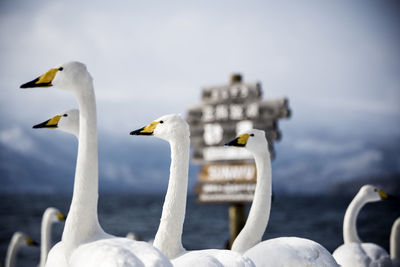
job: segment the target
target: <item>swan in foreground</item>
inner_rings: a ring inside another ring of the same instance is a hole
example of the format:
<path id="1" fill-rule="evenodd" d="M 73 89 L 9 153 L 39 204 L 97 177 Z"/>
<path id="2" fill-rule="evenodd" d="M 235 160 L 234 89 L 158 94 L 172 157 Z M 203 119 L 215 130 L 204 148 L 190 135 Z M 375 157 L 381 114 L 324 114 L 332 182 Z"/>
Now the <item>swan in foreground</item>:
<path id="1" fill-rule="evenodd" d="M 169 258 L 175 266 L 253 266 L 252 262 L 238 253 L 233 251 L 225 250 L 212 249 L 192 251 L 186 251 L 183 247 L 181 240 L 185 215 L 187 193 L 190 141 L 189 137 L 190 133 L 188 124 L 182 119 L 180 115 L 172 114 L 160 117 L 146 126 L 130 133 L 132 135 L 155 136 L 166 141 L 170 144 L 171 156 L 170 174 L 167 192 L 165 198 L 159 227 L 155 237 L 153 245 L 157 248 Z"/>
<path id="2" fill-rule="evenodd" d="M 272 181 L 271 168 L 271 161 L 268 146 L 268 142 L 265 136 L 265 132 L 261 130 L 253 129 L 241 134 L 236 138 L 225 145 L 247 148 L 253 155 L 255 160 L 257 171 L 257 182 L 254 197 L 245 226 L 234 241 L 232 245 L 232 250 L 240 253 L 250 258 L 256 266 L 272 266 L 276 267 L 283 266 L 338 266 L 330 253 L 322 246 L 314 241 L 302 238 L 292 237 L 284 237 L 271 239 L 261 242 L 262 237 L 267 225 L 269 218 L 271 206 Z"/>
<path id="3" fill-rule="evenodd" d="M 390 256 L 392 261 L 392 265 L 395 267 L 399 267 L 400 265 L 400 217 L 398 218 L 397 218 L 393 225 L 391 230 L 390 243 Z"/>
<path id="4" fill-rule="evenodd" d="M 41 228 L 41 245 L 40 258 L 39 267 L 44 267 L 46 262 L 47 256 L 51 247 L 51 241 L 52 243 L 51 236 L 52 226 L 54 223 L 61 222 L 65 221 L 65 216 L 57 209 L 52 207 L 48 207 L 45 211 L 42 217 Z"/>
<path id="5" fill-rule="evenodd" d="M 145 242 L 135 241 L 125 238 L 119 238 L 105 233 L 98 221 L 97 209 L 98 199 L 98 156 L 97 133 L 96 102 L 92 79 L 84 64 L 77 62 L 70 62 L 49 70 L 49 71 L 32 81 L 22 85 L 21 88 L 44 87 L 54 86 L 74 93 L 79 105 L 79 139 L 77 160 L 72 201 L 64 229 L 61 241 L 50 250 L 46 264 L 47 267 L 62 266 L 84 266 L 88 267 L 95 266 L 107 267 L 132 266 L 171 266 L 170 261 L 156 249 Z"/>
<path id="6" fill-rule="evenodd" d="M 388 253 L 381 247 L 373 243 L 363 243 L 358 235 L 356 225 L 357 217 L 361 209 L 366 203 L 379 201 L 384 199 L 388 199 L 389 197 L 385 192 L 371 185 L 363 185 L 348 207 L 345 213 L 343 224 L 343 234 L 344 244 L 339 247 L 334 251 L 333 255 L 337 262 L 344 267 L 349 266 L 353 267 L 372 266 L 391 266 L 391 261 Z"/>
<path id="7" fill-rule="evenodd" d="M 5 267 L 12 267 L 16 266 L 16 256 L 20 248 L 24 246 L 39 246 L 39 244 L 30 238 L 30 237 L 23 233 L 18 231 L 14 233 L 9 244 L 6 256 L 5 263 Z"/>

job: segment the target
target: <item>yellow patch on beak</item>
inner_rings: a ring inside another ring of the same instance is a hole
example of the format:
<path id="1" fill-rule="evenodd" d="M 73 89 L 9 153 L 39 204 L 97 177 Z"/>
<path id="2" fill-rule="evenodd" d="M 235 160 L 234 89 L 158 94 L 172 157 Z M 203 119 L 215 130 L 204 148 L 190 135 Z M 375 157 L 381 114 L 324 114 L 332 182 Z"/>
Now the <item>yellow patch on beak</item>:
<path id="1" fill-rule="evenodd" d="M 58 125 L 58 123 L 62 116 L 58 115 L 55 116 L 49 120 L 46 124 L 47 127 L 54 127 Z"/>
<path id="2" fill-rule="evenodd" d="M 48 87 L 52 85 L 51 83 L 53 80 L 56 74 L 59 69 L 55 68 L 53 68 L 41 76 L 39 77 L 38 81 L 34 82 L 38 85 L 41 84 L 46 84 L 45 88 L 46 87 Z"/>
<path id="3" fill-rule="evenodd" d="M 61 221 L 63 221 L 67 218 L 60 212 L 57 212 L 56 214 L 58 219 Z"/>
<path id="4" fill-rule="evenodd" d="M 389 198 L 388 194 L 383 191 L 380 189 L 378 189 L 378 192 L 381 198 L 384 199 L 388 199 Z"/>
<path id="5" fill-rule="evenodd" d="M 250 136 L 249 134 L 243 134 L 239 136 L 237 141 L 238 145 L 244 146 L 246 145 L 248 140 Z"/>
<path id="6" fill-rule="evenodd" d="M 145 134 L 153 134 L 154 131 L 157 126 L 160 122 L 153 122 L 151 123 L 143 128 L 144 129 L 140 131 L 140 133 Z"/>
<path id="7" fill-rule="evenodd" d="M 33 245 L 35 243 L 30 237 L 26 237 L 25 240 L 28 246 L 29 245 Z"/>

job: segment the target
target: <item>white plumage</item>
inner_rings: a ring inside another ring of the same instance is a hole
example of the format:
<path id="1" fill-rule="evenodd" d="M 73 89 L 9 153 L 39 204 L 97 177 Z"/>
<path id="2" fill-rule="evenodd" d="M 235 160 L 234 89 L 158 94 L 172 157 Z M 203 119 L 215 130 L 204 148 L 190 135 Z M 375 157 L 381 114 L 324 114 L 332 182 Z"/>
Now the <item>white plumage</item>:
<path id="1" fill-rule="evenodd" d="M 379 201 L 388 198 L 388 195 L 381 190 L 371 185 L 364 185 L 359 191 L 350 204 L 345 213 L 343 225 L 343 232 L 344 244 L 339 247 L 334 251 L 333 255 L 336 260 L 341 266 L 348 267 L 387 266 L 392 266 L 389 254 L 381 247 L 372 243 L 363 243 L 359 237 L 357 231 L 356 223 L 357 221 L 357 217 L 361 209 L 366 203 Z"/>
<path id="2" fill-rule="evenodd" d="M 232 245 L 232 250 L 239 252 L 251 259 L 256 266 L 271 266 L 275 267 L 286 266 L 338 266 L 331 254 L 321 245 L 313 241 L 307 239 L 294 237 L 284 237 L 272 239 L 261 242 L 262 236 L 268 223 L 271 206 L 272 179 L 271 168 L 271 161 L 268 146 L 268 142 L 265 136 L 265 132 L 261 130 L 253 129 L 240 134 L 237 138 L 226 144 L 232 146 L 243 147 L 249 150 L 253 155 L 255 159 L 257 171 L 257 183 L 253 202 L 245 225 Z"/>
<path id="3" fill-rule="evenodd" d="M 73 195 L 71 205 L 63 232 L 62 241 L 50 250 L 46 267 L 57 266 L 83 266 L 87 267 L 94 266 L 114 267 L 125 266 L 171 266 L 170 261 L 156 249 L 145 242 L 135 241 L 125 238 L 118 238 L 104 232 L 99 224 L 97 215 L 98 183 L 97 125 L 95 96 L 92 79 L 84 64 L 77 62 L 69 62 L 51 70 L 38 78 L 21 86 L 22 88 L 55 86 L 73 92 L 77 98 L 80 112 L 79 117 L 79 143 Z"/>
<path id="4" fill-rule="evenodd" d="M 20 248 L 24 246 L 37 246 L 39 245 L 28 236 L 22 232 L 19 231 L 14 233 L 9 244 L 5 260 L 5 267 L 14 267 L 16 266 L 17 258 L 17 254 Z"/>
<path id="5" fill-rule="evenodd" d="M 40 267 L 44 267 L 47 259 L 47 256 L 51 247 L 52 241 L 51 237 L 52 229 L 52 225 L 55 223 L 65 221 L 65 216 L 57 209 L 53 207 L 48 207 L 45 211 L 42 217 L 41 228 L 41 243 L 40 260 L 39 265 Z"/>
<path id="6" fill-rule="evenodd" d="M 153 245 L 157 248 L 169 258 L 175 266 L 230 266 L 235 267 L 254 266 L 250 260 L 236 252 L 227 250 L 219 250 L 215 249 L 191 251 L 187 251 L 183 248 L 181 240 L 185 215 L 187 191 L 190 141 L 189 138 L 190 133 L 188 124 L 178 115 L 173 114 L 163 116 L 143 128 L 131 132 L 132 135 L 153 135 L 169 142 L 171 150 L 171 158 L 170 175 L 168 187 L 163 207 L 160 223 Z"/>
<path id="7" fill-rule="evenodd" d="M 398 218 L 397 218 L 393 224 L 391 231 L 390 240 L 390 255 L 392 262 L 393 266 L 398 267 L 400 266 L 400 221 L 400 217 Z"/>
<path id="8" fill-rule="evenodd" d="M 261 242 L 254 247 L 248 250 L 245 254 L 247 256 L 258 266 L 301 266 L 320 267 L 337 266 L 337 265 L 328 251 L 319 244 L 311 240 L 297 237 L 279 237 Z"/>

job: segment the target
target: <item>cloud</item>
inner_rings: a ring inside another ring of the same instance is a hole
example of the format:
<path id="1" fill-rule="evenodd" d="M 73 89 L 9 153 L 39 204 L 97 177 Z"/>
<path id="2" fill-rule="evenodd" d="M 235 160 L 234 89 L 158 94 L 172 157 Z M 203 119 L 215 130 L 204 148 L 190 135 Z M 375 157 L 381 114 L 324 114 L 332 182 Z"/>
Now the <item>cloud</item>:
<path id="1" fill-rule="evenodd" d="M 336 177 L 340 179 L 350 179 L 356 177 L 370 176 L 382 173 L 381 165 L 383 158 L 382 152 L 377 150 L 367 149 L 355 154 L 350 154 L 343 157 L 333 159 L 330 163 L 326 165 L 322 172 L 322 176 L 327 177 Z"/>
<path id="2" fill-rule="evenodd" d="M 21 129 L 17 127 L 16 127 L 0 131 L 0 142 L 4 145 L 23 154 L 28 154 L 32 152 L 35 148 L 35 144 L 31 138 L 23 133 Z"/>
<path id="3" fill-rule="evenodd" d="M 361 141 L 352 141 L 354 140 L 348 141 L 346 140 L 341 142 L 330 140 L 321 140 L 315 137 L 312 139 L 303 139 L 299 140 L 294 143 L 294 149 L 304 152 L 320 154 L 327 155 L 336 154 L 353 153 L 359 151 L 363 148 Z"/>
<path id="4" fill-rule="evenodd" d="M 17 126 L 9 128 L 6 119 L 27 128 L 61 111 L 78 106 L 72 94 L 53 88 L 19 91 L 19 85 L 36 77 L 54 65 L 73 60 L 85 62 L 93 76 L 96 90 L 99 131 L 111 134 L 112 138 L 119 139 L 133 129 L 142 126 L 163 114 L 172 113 L 186 114 L 187 107 L 201 103 L 201 87 L 227 84 L 231 72 L 242 72 L 246 82 L 261 81 L 265 98 L 287 96 L 294 116 L 281 124 L 283 139 L 302 159 L 312 155 L 338 157 L 336 167 L 327 170 L 322 162 L 312 163 L 301 160 L 277 171 L 284 176 L 294 176 L 298 173 L 313 175 L 343 175 L 347 172 L 361 173 L 363 168 L 382 162 L 379 152 L 364 146 L 365 141 L 385 137 L 385 142 L 394 143 L 400 131 L 400 79 L 398 73 L 400 61 L 397 12 L 400 8 L 384 0 L 387 5 L 354 1 L 348 3 L 311 1 L 298 3 L 263 1 L 248 2 L 214 1 L 191 2 L 183 4 L 179 1 L 157 2 L 120 2 L 98 1 L 95 6 L 76 0 L 65 2 L 47 0 L 35 3 L 6 0 L 2 2 L 0 25 L 0 54 L 2 59 L 0 70 L 0 121 L 1 141 L 25 153 L 35 147 L 35 142 L 23 135 Z M 127 166 L 112 165 L 104 167 L 108 179 L 127 178 L 134 172 Z M 163 177 L 162 173 L 155 171 L 150 176 Z M 278 157 L 291 155 L 277 151 Z"/>

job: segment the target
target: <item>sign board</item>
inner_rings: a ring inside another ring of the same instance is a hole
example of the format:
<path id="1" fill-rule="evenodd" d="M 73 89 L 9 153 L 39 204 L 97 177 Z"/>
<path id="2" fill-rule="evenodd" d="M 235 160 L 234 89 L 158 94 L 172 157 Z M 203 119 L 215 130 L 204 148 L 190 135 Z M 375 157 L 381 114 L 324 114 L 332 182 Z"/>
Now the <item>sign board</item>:
<path id="1" fill-rule="evenodd" d="M 238 163 L 236 164 L 209 164 L 203 165 L 200 172 L 198 176 L 199 181 L 204 182 L 215 182 L 219 183 L 234 182 L 256 182 L 256 167 L 254 163 L 247 164 L 245 163 Z"/>
<path id="2" fill-rule="evenodd" d="M 190 126 L 191 136 L 191 145 L 193 149 L 192 159 L 196 163 L 203 165 L 198 176 L 199 184 L 196 190 L 199 202 L 247 202 L 252 201 L 256 179 L 256 172 L 253 157 L 247 150 L 234 147 L 224 147 L 225 143 L 233 139 L 243 130 L 255 128 L 264 130 L 269 141 L 271 155 L 274 157 L 273 142 L 280 139 L 281 134 L 278 128 L 278 119 L 290 117 L 290 112 L 287 99 L 262 100 L 261 83 L 243 83 L 240 75 L 233 75 L 230 85 L 207 87 L 202 89 L 202 104 L 190 107 L 186 119 Z"/>
<path id="3" fill-rule="evenodd" d="M 253 183 L 202 183 L 197 185 L 196 188 L 197 197 L 198 201 L 211 203 L 218 202 L 250 202 L 253 200 L 256 183 L 252 182 Z"/>

